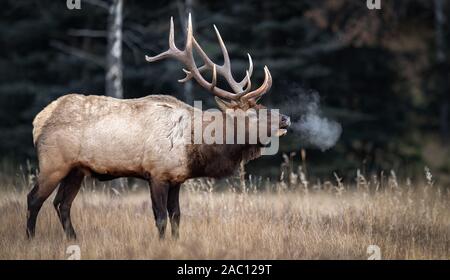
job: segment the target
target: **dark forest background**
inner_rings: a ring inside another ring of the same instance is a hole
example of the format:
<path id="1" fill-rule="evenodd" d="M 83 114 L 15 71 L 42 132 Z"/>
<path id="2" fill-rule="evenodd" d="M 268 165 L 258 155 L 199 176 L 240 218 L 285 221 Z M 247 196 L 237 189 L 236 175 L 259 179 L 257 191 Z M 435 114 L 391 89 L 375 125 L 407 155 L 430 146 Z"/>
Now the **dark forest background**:
<path id="1" fill-rule="evenodd" d="M 449 27 L 450 3 L 446 0 L 381 0 L 381 10 L 368 10 L 365 0 L 325 0 L 249 1 L 235 0 L 219 1 L 197 0 L 163 1 L 143 1 L 123 0 L 122 44 L 123 98 L 133 98 L 155 93 L 170 94 L 190 103 L 192 98 L 201 99 L 214 107 L 213 97 L 193 83 L 187 86 L 175 81 L 184 76 L 178 63 L 171 61 L 149 64 L 144 59 L 145 54 L 152 55 L 166 50 L 170 16 L 174 16 L 177 45 L 182 47 L 184 43 L 183 27 L 187 12 L 192 12 L 196 37 L 211 58 L 218 62 L 223 59 L 211 24 L 218 26 L 230 52 L 234 72 L 243 74 L 247 66 L 246 53 L 251 53 L 255 64 L 254 83 L 259 84 L 263 77 L 262 66 L 269 65 L 274 81 L 271 92 L 260 101 L 267 106 L 283 109 L 287 105 L 294 105 L 299 92 L 317 91 L 321 98 L 321 107 L 325 116 L 342 124 L 343 132 L 336 146 L 324 152 L 304 146 L 294 133 L 282 139 L 280 152 L 287 153 L 296 152 L 293 162 L 300 163 L 299 151 L 305 147 L 308 172 L 313 175 L 331 177 L 334 171 L 342 176 L 354 176 L 357 169 L 368 173 L 394 170 L 403 176 L 421 176 L 425 164 L 446 181 L 450 169 L 449 146 L 449 74 Z M 0 11 L 0 156 L 3 162 L 22 164 L 28 159 L 35 162 L 31 131 L 33 117 L 53 99 L 68 93 L 105 94 L 105 76 L 108 66 L 108 29 L 111 23 L 111 5 L 118 1 L 81 0 L 81 10 L 68 10 L 65 0 L 58 1 L 2 0 Z M 252 173 L 277 176 L 282 159 L 281 153 L 274 157 L 265 157 L 252 163 L 249 167 Z"/>

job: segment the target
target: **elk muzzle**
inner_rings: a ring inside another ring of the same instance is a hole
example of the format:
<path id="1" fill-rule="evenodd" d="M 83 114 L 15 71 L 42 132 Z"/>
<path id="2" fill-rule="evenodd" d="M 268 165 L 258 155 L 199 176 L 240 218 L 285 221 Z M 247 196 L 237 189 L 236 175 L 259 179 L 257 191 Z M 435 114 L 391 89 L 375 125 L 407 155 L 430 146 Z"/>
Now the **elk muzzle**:
<path id="1" fill-rule="evenodd" d="M 287 115 L 280 114 L 279 129 L 277 135 L 279 137 L 284 135 L 287 133 L 287 129 L 291 124 L 290 117 L 286 116 Z"/>

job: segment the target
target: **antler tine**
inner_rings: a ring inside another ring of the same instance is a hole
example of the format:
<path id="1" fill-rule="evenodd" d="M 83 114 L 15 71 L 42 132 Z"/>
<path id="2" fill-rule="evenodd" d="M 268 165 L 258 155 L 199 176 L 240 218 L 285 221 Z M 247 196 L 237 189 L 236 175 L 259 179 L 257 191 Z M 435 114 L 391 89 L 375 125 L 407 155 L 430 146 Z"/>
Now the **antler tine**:
<path id="1" fill-rule="evenodd" d="M 170 23 L 169 40 L 169 49 L 177 49 L 176 44 L 175 46 L 174 30 L 174 26 L 173 17 L 170 18 Z"/>
<path id="2" fill-rule="evenodd" d="M 186 77 L 182 79 L 179 79 L 178 82 L 183 83 L 188 81 L 192 79 L 193 77 L 193 76 L 192 72 L 187 70 L 184 67 L 182 70 L 186 75 Z M 206 65 L 204 65 L 199 68 L 198 69 L 199 73 L 202 73 L 209 69 L 208 68 Z"/>
<path id="3" fill-rule="evenodd" d="M 179 59 L 188 67 L 188 71 L 187 76 L 184 80 L 189 80 L 188 76 L 192 76 L 201 86 L 212 91 L 213 94 L 222 98 L 233 100 L 237 100 L 240 96 L 222 89 L 216 87 L 217 79 L 217 70 L 214 70 L 212 83 L 207 82 L 201 75 L 199 70 L 196 65 L 192 50 L 193 43 L 194 41 L 192 25 L 192 19 L 191 14 L 189 14 L 188 21 L 188 29 L 186 43 L 186 47 Z"/>
<path id="4" fill-rule="evenodd" d="M 249 61 L 249 68 L 248 73 L 249 71 L 249 77 L 251 77 L 253 73 L 253 62 L 251 57 L 249 53 L 247 53 Z"/>
<path id="5" fill-rule="evenodd" d="M 184 51 L 186 55 L 191 57 L 193 56 L 192 50 L 193 32 L 192 24 L 191 13 L 189 13 L 188 20 L 188 26 L 186 44 L 185 49 Z M 192 61 L 195 65 L 195 62 L 193 58 L 192 59 Z"/>
<path id="6" fill-rule="evenodd" d="M 225 64 L 221 66 L 216 65 L 207 55 L 194 37 L 193 42 L 194 48 L 195 48 L 205 64 L 200 68 L 208 68 L 213 70 L 213 77 L 214 79 L 218 71 L 220 75 L 224 76 L 227 81 L 235 92 L 238 92 L 237 96 L 240 97 L 247 92 L 248 92 L 249 88 L 246 89 L 246 91 L 243 91 L 243 87 L 245 86 L 247 82 L 250 78 L 250 76 L 244 78 L 242 85 L 240 83 L 236 83 L 232 77 L 230 80 L 230 75 L 228 70 L 229 68 L 225 67 Z M 226 56 L 223 57 L 229 57 L 226 48 L 224 48 Z M 251 62 L 250 72 L 254 70 Z M 228 61 L 228 65 L 230 65 L 229 63 Z M 219 37 L 222 42 L 221 38 Z M 217 81 L 212 80 L 215 82 Z"/>
<path id="7" fill-rule="evenodd" d="M 251 57 L 249 53 L 247 53 L 248 58 L 249 62 L 249 67 L 244 78 L 239 84 L 242 87 L 240 88 L 244 88 L 247 84 L 248 83 L 250 83 L 250 80 L 253 73 L 253 62 Z M 251 87 L 247 86 L 248 89 Z"/>
<path id="8" fill-rule="evenodd" d="M 264 69 L 265 74 L 265 78 L 263 84 L 257 89 L 242 96 L 241 100 L 245 102 L 247 102 L 250 100 L 255 100 L 259 98 L 263 95 L 269 90 L 270 90 L 272 83 L 272 78 L 269 70 L 267 66 L 265 66 Z"/>
<path id="9" fill-rule="evenodd" d="M 166 51 L 162 53 L 152 57 L 145 55 L 145 57 L 146 61 L 150 62 L 154 62 L 171 56 L 177 56 L 181 54 L 181 51 L 177 48 L 175 44 L 174 33 L 174 28 L 173 17 L 171 17 L 170 22 L 169 41 L 169 49 Z"/>
<path id="10" fill-rule="evenodd" d="M 188 81 L 193 78 L 193 76 L 191 72 L 192 71 L 189 71 L 183 68 L 182 71 L 186 74 L 185 78 L 181 79 L 178 80 L 179 83 L 183 83 Z"/>
<path id="11" fill-rule="evenodd" d="M 162 53 L 152 57 L 145 55 L 145 57 L 146 61 L 150 62 L 154 62 L 165 58 L 170 56 L 171 54 L 170 50 L 166 51 Z"/>
<path id="12" fill-rule="evenodd" d="M 230 58 L 225 44 L 216 25 L 213 25 L 222 53 L 224 61 L 224 64 L 220 67 L 220 71 L 221 73 L 225 78 L 230 86 L 236 94 L 240 97 L 244 94 L 243 89 L 243 85 L 235 81 L 232 74 Z"/>
<path id="13" fill-rule="evenodd" d="M 216 66 L 214 63 L 213 68 L 212 81 L 211 86 L 211 90 L 212 90 L 216 87 L 217 81 L 217 71 Z"/>
<path id="14" fill-rule="evenodd" d="M 220 34 L 220 33 L 217 28 L 216 25 L 213 25 L 217 38 L 219 42 L 220 47 L 223 55 L 224 61 L 223 67 L 224 67 L 231 70 L 230 67 L 230 60 L 228 52 L 226 47 Z"/>
<path id="15" fill-rule="evenodd" d="M 229 55 L 220 33 L 215 25 L 214 26 L 215 31 L 219 42 L 224 59 L 224 64 L 220 66 L 214 63 L 207 55 L 196 40 L 194 37 L 193 40 L 194 47 L 198 52 L 203 61 L 207 67 L 211 70 L 216 65 L 216 69 L 218 73 L 224 77 L 230 86 L 237 95 L 239 97 L 243 95 L 243 87 L 246 85 L 243 83 L 239 83 L 235 81 L 232 75 L 230 64 L 231 66 Z"/>
<path id="16" fill-rule="evenodd" d="M 246 71 L 246 76 L 243 81 L 245 81 L 244 86 L 245 84 L 247 85 L 244 91 L 243 90 L 243 95 L 247 94 L 250 91 L 251 87 L 251 78 L 250 80 L 251 73 L 250 75 L 249 70 Z"/>

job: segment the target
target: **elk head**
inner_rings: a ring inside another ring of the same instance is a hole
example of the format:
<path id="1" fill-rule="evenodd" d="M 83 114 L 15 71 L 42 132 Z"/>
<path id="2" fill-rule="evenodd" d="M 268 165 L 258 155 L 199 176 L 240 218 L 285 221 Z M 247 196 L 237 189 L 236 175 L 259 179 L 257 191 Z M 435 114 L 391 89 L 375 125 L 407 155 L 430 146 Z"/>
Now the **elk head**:
<path id="1" fill-rule="evenodd" d="M 183 83 L 193 79 L 202 87 L 215 95 L 215 100 L 219 109 L 228 115 L 239 116 L 244 116 L 246 122 L 251 122 L 258 123 L 264 120 L 268 136 L 281 136 L 287 133 L 287 129 L 290 125 L 290 118 L 273 110 L 269 110 L 264 106 L 257 103 L 260 98 L 271 89 L 272 79 L 268 66 L 264 66 L 265 77 L 261 86 L 253 90 L 252 89 L 251 77 L 253 72 L 253 63 L 250 55 L 248 53 L 249 67 L 243 80 L 238 82 L 234 79 L 231 69 L 231 64 L 227 49 L 216 26 L 214 25 L 215 32 L 219 42 L 224 59 L 224 63 L 220 65 L 215 64 L 205 53 L 193 35 L 191 15 L 189 13 L 186 44 L 184 51 L 176 47 L 174 40 L 174 28 L 173 17 L 170 22 L 169 49 L 164 52 L 152 57 L 146 56 L 147 62 L 153 62 L 167 58 L 173 58 L 181 62 L 185 67 L 183 70 L 186 76 L 178 81 Z M 224 78 L 233 92 L 217 87 L 217 75 L 219 74 Z M 193 53 L 194 48 L 204 63 L 201 67 L 197 67 Z M 207 81 L 201 74 L 209 70 L 212 75 L 212 82 Z M 278 120 L 273 124 L 272 120 Z"/>

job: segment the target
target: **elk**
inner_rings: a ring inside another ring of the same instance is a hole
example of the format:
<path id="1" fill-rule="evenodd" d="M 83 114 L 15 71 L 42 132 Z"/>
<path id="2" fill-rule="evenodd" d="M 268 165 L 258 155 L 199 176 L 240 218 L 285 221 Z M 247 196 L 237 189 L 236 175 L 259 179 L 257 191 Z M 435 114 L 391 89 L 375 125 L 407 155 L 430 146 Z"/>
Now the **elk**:
<path id="1" fill-rule="evenodd" d="M 71 205 L 79 190 L 84 177 L 89 176 L 101 180 L 109 180 L 122 177 L 133 177 L 149 181 L 153 213 L 160 239 L 164 237 L 169 217 L 173 238 L 178 237 L 180 218 L 179 193 L 181 184 L 190 178 L 205 177 L 219 178 L 231 175 L 239 164 L 259 157 L 263 143 L 219 144 L 194 144 L 184 142 L 186 128 L 192 127 L 192 116 L 197 109 L 171 96 L 163 95 L 152 95 L 135 99 L 118 99 L 102 96 L 74 94 L 68 94 L 57 99 L 44 108 L 33 120 L 33 139 L 39 162 L 39 173 L 36 183 L 27 196 L 27 237 L 34 237 L 37 216 L 42 205 L 52 192 L 59 186 L 53 203 L 67 238 L 72 239 L 76 238 L 70 215 Z M 202 87 L 214 95 L 219 108 L 226 119 L 230 112 L 241 110 L 247 119 L 260 119 L 247 113 L 251 108 L 257 111 L 266 107 L 257 104 L 258 99 L 270 89 L 272 80 L 268 67 L 264 67 L 265 78 L 261 86 L 251 91 L 251 77 L 253 70 L 253 64 L 249 54 L 249 67 L 243 80 L 238 82 L 232 76 L 228 52 L 218 30 L 214 27 L 224 58 L 224 65 L 217 65 L 211 61 L 193 36 L 191 18 L 189 14 L 186 48 L 182 51 L 175 47 L 173 18 L 170 22 L 169 49 L 161 54 L 151 57 L 146 56 L 147 61 L 152 62 L 172 57 L 184 64 L 186 77 L 178 81 L 183 82 L 193 79 Z M 271 123 L 268 118 L 268 132 L 278 137 L 285 134 L 290 124 L 289 117 L 279 114 L 278 123 Z M 217 87 L 217 73 L 223 77 L 233 92 Z M 193 54 L 194 49 L 205 63 L 201 67 L 197 67 Z M 201 74 L 206 71 L 212 72 L 212 81 L 208 82 Z M 206 120 L 202 122 L 202 129 L 210 122 Z M 235 133 L 228 129 L 224 134 Z"/>

